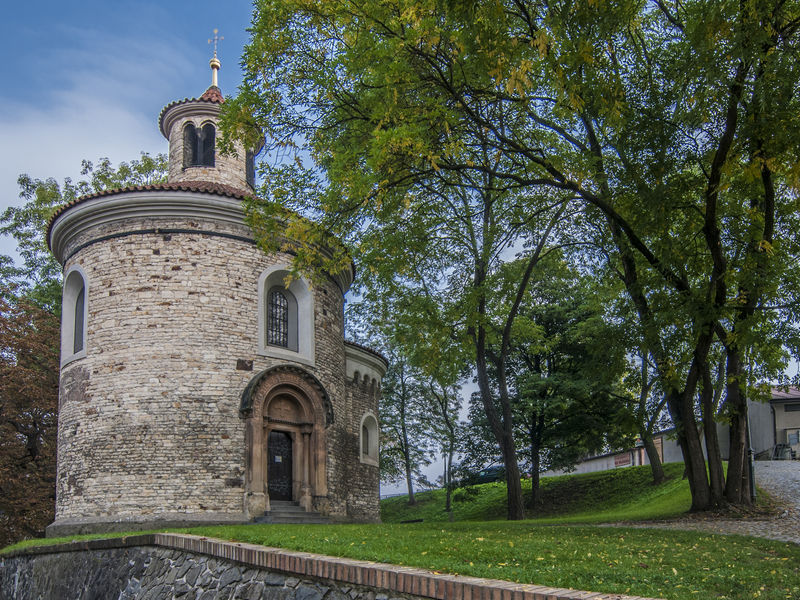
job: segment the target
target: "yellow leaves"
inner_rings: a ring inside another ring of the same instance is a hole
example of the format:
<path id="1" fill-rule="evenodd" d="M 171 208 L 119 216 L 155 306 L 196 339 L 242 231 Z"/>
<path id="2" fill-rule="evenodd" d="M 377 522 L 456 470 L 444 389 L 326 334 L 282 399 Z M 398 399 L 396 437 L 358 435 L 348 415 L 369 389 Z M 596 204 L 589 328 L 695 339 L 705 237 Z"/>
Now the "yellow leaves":
<path id="1" fill-rule="evenodd" d="M 542 28 L 534 35 L 531 41 L 532 46 L 538 50 L 540 57 L 544 58 L 548 54 L 548 50 L 550 45 L 550 40 L 546 30 Z"/>
<path id="2" fill-rule="evenodd" d="M 532 83 L 529 75 L 533 69 L 533 65 L 530 60 L 525 59 L 521 61 L 517 67 L 511 71 L 505 85 L 507 93 L 512 94 L 516 94 L 520 96 L 524 96 L 527 89 L 531 87 Z"/>

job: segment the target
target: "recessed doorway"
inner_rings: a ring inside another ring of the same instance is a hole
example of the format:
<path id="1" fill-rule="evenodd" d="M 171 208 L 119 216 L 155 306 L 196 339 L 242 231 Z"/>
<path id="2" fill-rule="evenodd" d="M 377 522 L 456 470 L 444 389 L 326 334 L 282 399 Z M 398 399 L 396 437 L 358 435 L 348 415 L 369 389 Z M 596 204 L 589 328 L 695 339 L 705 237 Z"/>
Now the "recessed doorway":
<path id="1" fill-rule="evenodd" d="M 274 430 L 269 433 L 268 440 L 268 470 L 267 477 L 269 498 L 276 500 L 292 501 L 292 438 L 287 432 Z"/>

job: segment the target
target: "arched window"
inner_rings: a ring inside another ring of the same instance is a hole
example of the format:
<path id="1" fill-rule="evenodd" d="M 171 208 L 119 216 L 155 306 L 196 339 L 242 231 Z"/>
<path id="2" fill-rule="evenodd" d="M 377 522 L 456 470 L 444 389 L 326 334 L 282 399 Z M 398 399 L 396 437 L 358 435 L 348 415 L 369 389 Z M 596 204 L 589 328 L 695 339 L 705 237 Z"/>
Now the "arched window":
<path id="1" fill-rule="evenodd" d="M 88 307 L 87 302 L 87 286 L 85 274 L 79 266 L 75 265 L 69 269 L 65 275 L 62 302 L 61 356 L 62 365 L 73 360 L 86 356 L 87 324 Z"/>
<path id="2" fill-rule="evenodd" d="M 203 125 L 199 138 L 198 149 L 198 155 L 201 160 L 200 165 L 212 167 L 215 165 L 215 126 L 209 122 Z"/>
<path id="3" fill-rule="evenodd" d="M 364 463 L 374 465 L 378 465 L 378 425 L 376 417 L 371 413 L 366 413 L 362 418 L 361 425 L 360 461 Z"/>
<path id="4" fill-rule="evenodd" d="M 289 347 L 289 313 L 288 302 L 285 293 L 278 289 L 273 288 L 269 293 L 268 316 L 267 343 L 271 345 L 275 345 L 285 347 Z"/>
<path id="5" fill-rule="evenodd" d="M 255 188 L 255 156 L 253 150 L 246 150 L 246 180 L 250 187 Z"/>
<path id="6" fill-rule="evenodd" d="M 290 274 L 286 267 L 274 266 L 267 270 L 260 276 L 258 286 L 258 352 L 263 355 L 289 359 L 313 365 L 314 357 L 314 309 L 313 296 L 307 283 L 301 278 L 293 278 L 287 288 L 286 281 Z"/>
<path id="7" fill-rule="evenodd" d="M 193 123 L 188 123 L 184 126 L 183 133 L 183 167 L 207 166 L 212 167 L 215 165 L 215 126 L 211 123 L 205 123 L 199 131 Z"/>
<path id="8" fill-rule="evenodd" d="M 75 303 L 74 312 L 73 350 L 73 353 L 77 353 L 84 349 L 84 339 L 85 325 L 84 320 L 85 298 L 85 286 L 81 286 L 78 293 Z"/>
<path id="9" fill-rule="evenodd" d="M 183 134 L 183 167 L 185 168 L 197 165 L 197 135 L 195 126 L 191 123 L 187 123 L 184 127 Z"/>
<path id="10" fill-rule="evenodd" d="M 268 289 L 267 299 L 267 337 L 266 341 L 268 345 L 283 347 L 296 352 L 298 351 L 298 335 L 297 302 L 291 291 L 281 286 L 273 286 Z"/>

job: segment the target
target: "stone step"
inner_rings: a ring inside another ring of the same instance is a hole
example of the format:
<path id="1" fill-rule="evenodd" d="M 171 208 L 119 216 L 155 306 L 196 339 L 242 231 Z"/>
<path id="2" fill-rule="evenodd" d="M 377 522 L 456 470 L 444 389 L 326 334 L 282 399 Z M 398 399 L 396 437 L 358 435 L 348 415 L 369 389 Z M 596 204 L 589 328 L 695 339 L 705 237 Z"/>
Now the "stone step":
<path id="1" fill-rule="evenodd" d="M 287 514 L 283 514 L 265 513 L 265 515 L 254 519 L 252 522 L 262 524 L 330 524 L 331 522 L 329 518 L 317 513 Z"/>
<path id="2" fill-rule="evenodd" d="M 272 512 L 290 513 L 305 513 L 305 511 L 298 503 L 283 501 L 270 501 L 270 507 Z"/>
<path id="3" fill-rule="evenodd" d="M 289 524 L 327 524 L 331 522 L 329 518 L 316 512 L 307 512 L 295 502 L 287 501 L 270 501 L 270 511 L 266 511 L 263 516 L 255 518 L 253 522 L 258 523 Z"/>

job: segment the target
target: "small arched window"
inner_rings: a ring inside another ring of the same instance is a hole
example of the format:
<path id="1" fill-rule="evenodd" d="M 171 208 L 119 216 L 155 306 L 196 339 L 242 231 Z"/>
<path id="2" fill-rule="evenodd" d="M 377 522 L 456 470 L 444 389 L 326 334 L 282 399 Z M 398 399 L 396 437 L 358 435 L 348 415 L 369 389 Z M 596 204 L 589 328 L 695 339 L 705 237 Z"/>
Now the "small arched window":
<path id="1" fill-rule="evenodd" d="M 274 286 L 269 289 L 267 296 L 267 345 L 283 347 L 293 351 L 298 351 L 297 301 L 290 290 L 278 286 Z"/>
<path id="2" fill-rule="evenodd" d="M 62 365 L 66 363 L 86 355 L 87 326 L 88 307 L 87 302 L 87 284 L 85 275 L 80 267 L 76 265 L 69 269 L 65 275 L 62 302 L 61 353 Z"/>
<path id="3" fill-rule="evenodd" d="M 198 146 L 198 154 L 201 160 L 201 166 L 206 166 L 213 167 L 215 164 L 215 129 L 214 125 L 210 123 L 206 123 L 202 128 Z"/>
<path id="4" fill-rule="evenodd" d="M 253 150 L 246 150 L 246 180 L 251 188 L 255 188 L 255 156 Z"/>
<path id="5" fill-rule="evenodd" d="M 211 167 L 215 166 L 215 126 L 211 123 L 205 123 L 199 131 L 193 123 L 188 123 L 184 126 L 183 135 L 183 167 L 207 166 Z"/>
<path id="6" fill-rule="evenodd" d="M 378 425 L 376 417 L 372 413 L 367 413 L 362 417 L 361 424 L 361 433 L 360 456 L 361 462 L 373 465 L 378 465 Z"/>
<path id="7" fill-rule="evenodd" d="M 191 123 L 187 123 L 184 128 L 183 133 L 184 137 L 183 142 L 183 165 L 185 168 L 197 165 L 197 135 L 195 126 Z"/>
<path id="8" fill-rule="evenodd" d="M 74 310 L 73 352 L 74 353 L 80 352 L 84 347 L 84 337 L 85 325 L 84 320 L 85 298 L 85 286 L 81 286 L 76 299 Z"/>

